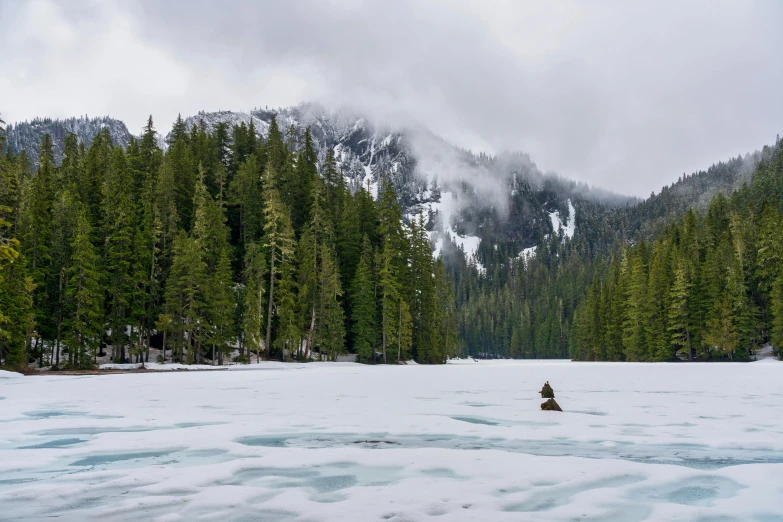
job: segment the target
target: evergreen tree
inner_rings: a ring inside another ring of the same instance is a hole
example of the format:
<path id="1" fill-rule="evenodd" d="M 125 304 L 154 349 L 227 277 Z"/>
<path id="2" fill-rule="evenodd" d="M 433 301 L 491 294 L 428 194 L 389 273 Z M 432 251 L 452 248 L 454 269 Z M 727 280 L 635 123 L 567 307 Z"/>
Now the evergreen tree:
<path id="1" fill-rule="evenodd" d="M 18 220 L 20 193 L 20 179 L 18 166 L 12 164 L 4 155 L 5 137 L 2 120 L 0 118 L 0 366 L 4 365 L 12 369 L 23 368 L 27 363 L 26 343 L 28 334 L 33 329 L 33 309 L 32 294 L 34 287 L 33 279 L 28 275 L 25 257 L 20 254 L 20 243 L 15 234 L 15 224 Z"/>
<path id="2" fill-rule="evenodd" d="M 168 323 L 172 337 L 172 359 L 176 362 L 197 362 L 197 355 L 200 348 L 202 320 L 204 316 L 204 291 L 208 288 L 207 279 L 207 269 L 203 254 L 203 248 L 197 239 L 191 238 L 183 231 L 179 231 L 174 239 L 173 250 L 174 256 L 166 287 L 167 312 L 171 318 L 170 322 L 162 321 Z"/>
<path id="3" fill-rule="evenodd" d="M 267 359 L 271 358 L 271 350 L 272 324 L 274 316 L 278 316 L 279 326 L 278 339 L 281 347 L 280 358 L 284 358 L 284 349 L 296 336 L 296 323 L 293 299 L 292 258 L 294 251 L 294 236 L 288 210 L 281 201 L 275 185 L 276 174 L 271 159 L 267 167 L 264 213 L 265 244 L 269 257 L 269 274 L 267 326 L 265 345 Z"/>
<path id="4" fill-rule="evenodd" d="M 256 353 L 257 361 L 260 361 L 260 354 L 264 347 L 263 338 L 265 298 L 265 286 L 267 278 L 267 265 L 262 247 L 257 243 L 251 243 L 248 247 L 246 253 L 244 279 L 246 287 L 244 313 L 242 325 L 245 344 L 248 350 L 248 358 L 251 351 Z"/>
<path id="5" fill-rule="evenodd" d="M 50 277 L 52 220 L 55 199 L 54 180 L 54 156 L 52 140 L 50 134 L 45 134 L 41 144 L 39 159 L 39 166 L 31 181 L 22 210 L 22 253 L 28 261 L 29 271 L 36 289 L 33 295 L 36 320 L 40 334 L 46 339 L 51 340 L 54 336 L 52 320 L 52 303 L 47 291 L 47 283 Z"/>
<path id="6" fill-rule="evenodd" d="M 132 180 L 128 171 L 126 157 L 121 148 L 115 148 L 112 155 L 112 162 L 106 184 L 106 195 L 104 204 L 105 226 L 105 260 L 107 278 L 108 304 L 107 302 L 108 324 L 112 333 L 113 361 L 118 362 L 126 362 L 126 327 L 134 328 L 132 313 L 133 309 L 134 285 L 133 269 L 135 261 L 134 250 L 134 239 L 137 223 L 134 203 L 132 199 Z"/>
<path id="7" fill-rule="evenodd" d="M 296 157 L 296 164 L 291 184 L 290 201 L 283 201 L 291 208 L 292 216 L 292 224 L 295 231 L 298 235 L 309 221 L 309 213 L 312 207 L 312 202 L 314 195 L 313 185 L 318 178 L 317 163 L 317 158 L 309 126 L 304 133 L 299 151 Z"/>
<path id="8" fill-rule="evenodd" d="M 771 307 L 772 325 L 770 339 L 771 343 L 779 355 L 783 358 L 783 271 L 781 271 L 773 286 L 771 297 Z"/>
<path id="9" fill-rule="evenodd" d="M 739 337 L 732 316 L 731 301 L 729 295 L 724 295 L 717 304 L 713 313 L 707 323 L 707 327 L 704 337 L 704 343 L 719 354 L 732 356 L 739 343 Z"/>
<path id="10" fill-rule="evenodd" d="M 324 245 L 320 254 L 319 279 L 319 321 L 315 339 L 320 348 L 320 352 L 328 354 L 331 360 L 335 360 L 336 355 L 343 351 L 345 336 L 344 313 L 339 298 L 343 295 L 335 254 L 328 245 Z"/>
<path id="11" fill-rule="evenodd" d="M 238 208 L 239 216 L 239 241 L 242 246 L 259 240 L 263 232 L 264 219 L 263 214 L 263 192 L 261 182 L 261 170 L 257 156 L 253 153 L 239 168 L 237 173 L 232 182 L 229 191 L 229 202 Z"/>
<path id="12" fill-rule="evenodd" d="M 100 257 L 91 242 L 91 232 L 89 223 L 84 209 L 78 209 L 74 233 L 71 239 L 71 254 L 67 272 L 68 279 L 65 291 L 66 301 L 65 342 L 70 353 L 74 353 L 73 364 L 78 367 L 91 367 L 94 363 L 103 330 L 102 315 L 103 293 L 101 288 Z"/>
<path id="13" fill-rule="evenodd" d="M 0 258 L 0 276 L 2 280 L 0 287 L 0 363 L 11 369 L 19 369 L 26 368 L 28 361 L 27 340 L 34 326 L 34 307 L 33 298 L 34 282 L 27 269 L 25 256 L 19 256 L 9 263 L 5 263 Z"/>
<path id="14" fill-rule="evenodd" d="M 690 288 L 688 275 L 685 262 L 681 257 L 675 270 L 674 279 L 669 295 L 670 301 L 670 305 L 668 315 L 668 330 L 670 334 L 670 343 L 677 354 L 684 354 L 690 360 L 692 360 L 693 353 L 691 341 L 689 311 L 689 292 Z"/>
<path id="15" fill-rule="evenodd" d="M 351 304 L 351 331 L 353 335 L 353 346 L 360 360 L 367 361 L 375 361 L 374 351 L 376 344 L 376 320 L 377 312 L 375 302 L 375 292 L 374 277 L 372 272 L 373 262 L 373 252 L 369 239 L 366 234 L 363 239 L 362 253 L 352 283 L 350 296 Z"/>
<path id="16" fill-rule="evenodd" d="M 629 281 L 625 298 L 625 306 L 627 310 L 626 320 L 623 324 L 623 344 L 625 353 L 628 360 L 635 361 L 645 360 L 647 351 L 647 317 L 646 313 L 647 285 L 647 269 L 644 259 L 644 245 L 640 245 L 638 252 L 633 252 L 626 258 L 624 269 Z"/>
<path id="17" fill-rule="evenodd" d="M 195 200 L 195 221 L 193 229 L 193 236 L 203 250 L 203 259 L 206 269 L 206 287 L 203 292 L 204 298 L 204 313 L 203 344 L 211 346 L 213 364 L 217 359 L 221 365 L 225 345 L 233 336 L 233 322 L 234 304 L 231 289 L 233 282 L 229 255 L 228 232 L 222 208 L 209 193 L 205 184 L 203 170 L 196 188 Z"/>
<path id="18" fill-rule="evenodd" d="M 400 294 L 395 265 L 395 254 L 391 239 L 387 235 L 380 253 L 378 279 L 378 283 L 380 318 L 380 331 L 382 355 L 384 364 L 388 363 L 387 354 L 387 348 L 396 344 L 398 331 L 397 326 Z"/>

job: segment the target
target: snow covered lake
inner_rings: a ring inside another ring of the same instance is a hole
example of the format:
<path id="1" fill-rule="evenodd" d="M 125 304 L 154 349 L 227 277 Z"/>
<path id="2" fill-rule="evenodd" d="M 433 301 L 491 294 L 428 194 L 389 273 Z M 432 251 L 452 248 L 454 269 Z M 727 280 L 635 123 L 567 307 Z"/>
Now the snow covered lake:
<path id="1" fill-rule="evenodd" d="M 740 364 L 628 364 L 527 361 L 470 363 L 433 366 L 374 367 L 335 363 L 299 365 L 264 364 L 219 371 L 28 377 L 0 374 L 0 520 L 57 520 L 384 521 L 466 520 L 485 521 L 639 521 L 644 520 L 783 521 L 783 363 L 771 362 Z M 564 412 L 541 412 L 539 390 L 548 379 Z"/>

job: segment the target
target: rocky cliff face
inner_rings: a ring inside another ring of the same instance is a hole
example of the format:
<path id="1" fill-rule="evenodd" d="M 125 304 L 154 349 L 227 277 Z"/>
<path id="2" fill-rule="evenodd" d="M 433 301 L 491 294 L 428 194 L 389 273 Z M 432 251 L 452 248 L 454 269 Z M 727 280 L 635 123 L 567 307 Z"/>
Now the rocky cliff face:
<path id="1" fill-rule="evenodd" d="M 542 173 L 526 154 L 510 153 L 492 157 L 459 149 L 420 126 L 396 126 L 375 122 L 360 114 L 345 110 L 330 110 L 316 104 L 301 104 L 294 107 L 278 109 L 253 109 L 246 112 L 229 111 L 201 112 L 184 119 L 186 126 L 203 125 L 211 132 L 221 121 L 231 128 L 239 124 L 252 125 L 259 137 L 267 134 L 271 119 L 275 115 L 282 131 L 299 137 L 309 126 L 322 161 L 328 149 L 332 149 L 350 188 L 366 187 L 375 195 L 381 177 L 391 181 L 405 210 L 406 220 L 424 212 L 434 247 L 445 255 L 462 250 L 468 259 L 477 255 L 479 248 L 488 249 L 503 246 L 505 250 L 531 254 L 535 246 L 562 229 L 564 236 L 573 235 L 581 200 L 589 199 L 613 206 L 626 203 L 629 199 L 595 191 L 557 176 Z M 63 120 L 43 119 L 8 126 L 8 143 L 12 152 L 26 150 L 35 163 L 43 133 L 51 134 L 55 144 L 55 159 L 61 161 L 64 136 L 73 131 L 87 148 L 96 134 L 108 127 L 115 143 L 125 146 L 132 137 L 124 123 L 116 119 L 80 117 Z"/>
<path id="2" fill-rule="evenodd" d="M 37 164 L 41 140 L 46 133 L 50 134 L 53 140 L 55 161 L 59 163 L 62 159 L 63 147 L 64 140 L 68 133 L 75 133 L 82 144 L 89 147 L 94 137 L 105 128 L 108 128 L 114 143 L 126 146 L 132 136 L 122 121 L 109 117 L 89 118 L 85 116 L 64 119 L 38 118 L 28 122 L 23 122 L 9 125 L 7 129 L 8 148 L 15 153 L 25 150 L 33 163 Z"/>

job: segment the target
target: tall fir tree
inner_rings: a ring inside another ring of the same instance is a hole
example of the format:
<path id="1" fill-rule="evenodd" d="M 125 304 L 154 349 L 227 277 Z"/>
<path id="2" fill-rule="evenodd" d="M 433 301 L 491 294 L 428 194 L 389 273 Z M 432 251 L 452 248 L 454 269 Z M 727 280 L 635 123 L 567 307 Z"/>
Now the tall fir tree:
<path id="1" fill-rule="evenodd" d="M 259 243 L 251 243 L 246 250 L 244 280 L 246 287 L 244 307 L 245 311 L 242 324 L 244 341 L 248 351 L 248 359 L 254 351 L 258 362 L 264 347 L 264 336 L 265 326 L 264 321 L 267 302 L 265 298 L 265 287 L 267 279 L 267 264 L 263 249 Z"/>
<path id="2" fill-rule="evenodd" d="M 351 287 L 350 299 L 351 303 L 351 332 L 353 336 L 353 346 L 360 360 L 375 362 L 376 330 L 376 321 L 377 313 L 375 295 L 375 287 L 373 269 L 373 250 L 368 237 L 365 234 L 362 244 L 362 253 L 357 266 Z"/>
<path id="3" fill-rule="evenodd" d="M 71 252 L 69 264 L 67 268 L 67 284 L 65 290 L 66 301 L 65 340 L 69 352 L 73 354 L 73 365 L 80 368 L 88 368 L 94 365 L 103 330 L 103 293 L 101 285 L 100 256 L 90 240 L 92 236 L 88 219 L 84 209 L 78 208 L 76 216 L 75 230 L 70 242 Z"/>
<path id="4" fill-rule="evenodd" d="M 294 298 L 293 268 L 292 266 L 295 242 L 289 211 L 280 198 L 275 183 L 276 173 L 270 159 L 265 176 L 266 180 L 264 213 L 265 243 L 269 257 L 269 273 L 267 327 L 265 342 L 266 358 L 271 359 L 273 318 L 278 316 L 278 346 L 280 350 L 280 358 L 284 359 L 284 351 L 296 338 L 297 325 Z"/>

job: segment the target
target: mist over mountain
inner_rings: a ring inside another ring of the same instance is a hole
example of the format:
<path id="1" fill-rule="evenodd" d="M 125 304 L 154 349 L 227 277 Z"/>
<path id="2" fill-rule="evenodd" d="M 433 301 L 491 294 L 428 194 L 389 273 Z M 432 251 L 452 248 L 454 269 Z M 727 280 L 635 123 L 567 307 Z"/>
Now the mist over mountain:
<path id="1" fill-rule="evenodd" d="M 704 205 L 717 193 L 727 193 L 738 186 L 757 160 L 757 154 L 714 165 L 706 171 L 683 176 L 675 183 L 643 201 L 563 178 L 554 173 L 542 171 L 526 153 L 506 152 L 494 156 L 468 151 L 455 146 L 418 124 L 391 124 L 375 121 L 348 109 L 328 109 L 318 104 L 303 103 L 292 107 L 274 109 L 257 107 L 246 112 L 232 111 L 200 112 L 183 118 L 188 131 L 197 125 L 212 133 L 218 124 L 225 124 L 229 130 L 238 125 L 252 126 L 258 136 L 265 139 L 273 115 L 290 140 L 299 140 L 306 128 L 310 128 L 321 165 L 328 149 L 333 151 L 339 168 L 352 191 L 362 185 L 376 197 L 380 178 L 385 176 L 393 184 L 408 219 L 420 212 L 425 214 L 428 229 L 436 252 L 447 258 L 461 250 L 467 260 L 475 261 L 482 267 L 492 262 L 490 250 L 532 254 L 535 248 L 563 229 L 567 237 L 586 238 L 597 244 L 612 244 L 621 239 L 629 239 L 639 231 L 650 233 L 661 223 L 693 206 Z M 98 132 L 108 126 L 113 142 L 126 147 L 132 136 L 122 121 L 108 117 L 95 118 L 80 117 L 63 120 L 44 118 L 9 125 L 7 131 L 9 149 L 13 152 L 25 151 L 35 165 L 41 139 L 46 132 L 53 137 L 56 163 L 61 160 L 64 137 L 72 131 L 86 148 Z M 165 146 L 167 136 L 159 142 Z"/>

